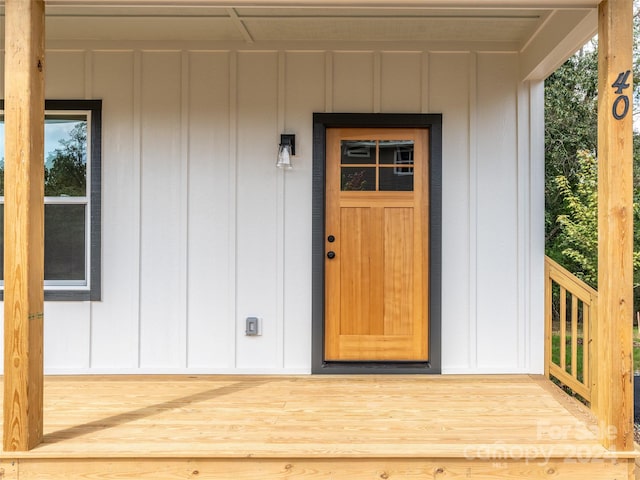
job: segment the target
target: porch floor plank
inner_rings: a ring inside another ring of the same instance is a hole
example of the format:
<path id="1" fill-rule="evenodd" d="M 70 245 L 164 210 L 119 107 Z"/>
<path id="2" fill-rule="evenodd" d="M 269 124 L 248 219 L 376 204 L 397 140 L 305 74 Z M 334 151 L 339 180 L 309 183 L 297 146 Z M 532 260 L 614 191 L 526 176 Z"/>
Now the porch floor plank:
<path id="1" fill-rule="evenodd" d="M 20 478 L 60 478 L 98 462 L 116 470 L 137 470 L 133 478 L 145 478 L 141 469 L 149 467 L 178 469 L 166 478 L 217 478 L 192 476 L 192 468 L 217 472 L 229 468 L 238 475 L 228 478 L 244 478 L 238 462 L 250 462 L 255 468 L 283 470 L 293 459 L 304 459 L 306 469 L 329 467 L 333 462 L 344 461 L 345 471 L 393 465 L 403 472 L 419 469 L 415 461 L 422 461 L 421 471 L 438 472 L 437 462 L 448 461 L 448 472 L 471 472 L 463 467 L 477 459 L 480 478 L 493 478 L 488 472 L 499 463 L 504 473 L 550 464 L 554 460 L 566 470 L 568 462 L 599 459 L 598 469 L 615 470 L 611 478 L 623 471 L 635 453 L 612 454 L 599 445 L 592 415 L 540 376 L 370 376 L 105 376 L 47 377 L 45 381 L 45 441 L 30 452 L 5 452 L 0 455 L 0 463 L 18 458 Z M 47 477 L 47 468 L 66 473 Z"/>

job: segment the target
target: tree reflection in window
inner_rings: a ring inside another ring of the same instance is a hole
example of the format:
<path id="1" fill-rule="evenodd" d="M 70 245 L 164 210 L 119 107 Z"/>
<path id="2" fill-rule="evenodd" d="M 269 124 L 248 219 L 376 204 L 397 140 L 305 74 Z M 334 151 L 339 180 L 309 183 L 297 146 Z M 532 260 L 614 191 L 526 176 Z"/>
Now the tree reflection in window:
<path id="1" fill-rule="evenodd" d="M 376 171 L 375 167 L 343 167 L 341 174 L 341 191 L 376 191 Z"/>
<path id="2" fill-rule="evenodd" d="M 59 196 L 82 197 L 86 196 L 87 127 L 86 119 L 75 121 L 67 120 L 72 126 L 68 132 L 67 137 L 63 137 L 58 140 L 58 147 L 47 153 L 45 164 L 45 196 Z"/>
<path id="3" fill-rule="evenodd" d="M 44 125 L 44 252 L 45 300 L 100 300 L 100 260 L 101 254 L 100 229 L 101 117 L 101 100 L 55 100 L 46 102 Z M 0 99 L 0 299 L 2 295 L 4 248 L 3 234 L 4 199 L 4 127 L 3 104 Z"/>

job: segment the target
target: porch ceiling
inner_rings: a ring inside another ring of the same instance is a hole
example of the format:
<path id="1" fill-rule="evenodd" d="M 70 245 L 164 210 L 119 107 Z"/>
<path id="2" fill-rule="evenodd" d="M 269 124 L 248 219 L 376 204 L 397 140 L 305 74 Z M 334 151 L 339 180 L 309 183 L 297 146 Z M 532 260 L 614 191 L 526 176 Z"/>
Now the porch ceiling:
<path id="1" fill-rule="evenodd" d="M 526 43 L 552 12 L 547 9 L 530 9 L 518 10 L 498 9 L 486 10 L 478 9 L 464 10 L 433 8 L 382 9 L 366 8 L 274 8 L 162 7 L 77 7 L 51 6 L 48 11 L 49 15 L 48 24 L 49 38 L 62 39 L 71 36 L 94 39 L 124 38 L 129 39 L 171 39 L 244 41 L 250 43 L 274 41 L 416 41 L 471 41 L 511 43 L 521 45 Z"/>
<path id="2" fill-rule="evenodd" d="M 592 0 L 554 2 L 543 0 L 532 2 L 478 0 L 464 3 L 444 0 L 394 2 L 368 1 L 321 2 L 317 0 L 268 2 L 210 1 L 149 1 L 47 0 L 47 40 L 193 40 L 238 41 L 247 43 L 340 41 L 357 42 L 421 42 L 456 43 L 470 42 L 486 44 L 489 50 L 521 51 L 546 32 L 547 25 L 560 15 L 563 31 L 570 31 L 592 14 L 598 1 Z M 590 34 L 596 30 L 595 15 L 589 26 Z M 4 2 L 0 2 L 0 14 L 2 14 Z"/>

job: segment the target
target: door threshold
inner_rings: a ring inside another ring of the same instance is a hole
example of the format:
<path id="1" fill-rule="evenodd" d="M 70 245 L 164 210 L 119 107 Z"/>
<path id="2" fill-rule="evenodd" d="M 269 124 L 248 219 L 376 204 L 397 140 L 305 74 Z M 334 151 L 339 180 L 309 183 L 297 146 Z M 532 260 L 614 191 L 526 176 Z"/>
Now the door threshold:
<path id="1" fill-rule="evenodd" d="M 312 368 L 312 374 L 441 374 L 441 369 L 434 366 L 429 362 L 351 362 L 338 361 L 334 362 L 324 362 L 318 367 Z"/>

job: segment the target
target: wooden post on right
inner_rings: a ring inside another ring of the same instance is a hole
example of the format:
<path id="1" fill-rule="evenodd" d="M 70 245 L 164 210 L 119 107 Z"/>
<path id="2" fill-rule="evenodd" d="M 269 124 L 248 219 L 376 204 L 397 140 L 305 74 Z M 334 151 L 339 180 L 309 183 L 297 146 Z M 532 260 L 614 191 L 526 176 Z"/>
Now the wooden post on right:
<path id="1" fill-rule="evenodd" d="M 632 352 L 633 316 L 633 169 L 632 124 L 633 120 L 632 53 L 633 0 L 603 0 L 599 6 L 599 82 L 598 157 L 598 210 L 598 323 L 596 335 L 596 370 L 597 394 L 596 413 L 598 417 L 600 439 L 604 447 L 614 451 L 630 451 L 634 450 L 633 433 L 633 357 Z"/>

